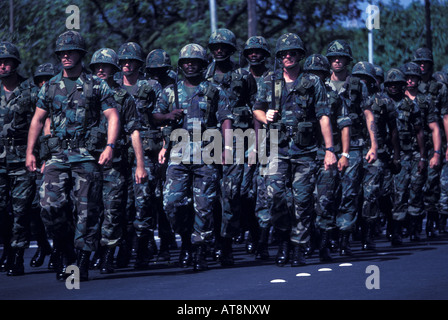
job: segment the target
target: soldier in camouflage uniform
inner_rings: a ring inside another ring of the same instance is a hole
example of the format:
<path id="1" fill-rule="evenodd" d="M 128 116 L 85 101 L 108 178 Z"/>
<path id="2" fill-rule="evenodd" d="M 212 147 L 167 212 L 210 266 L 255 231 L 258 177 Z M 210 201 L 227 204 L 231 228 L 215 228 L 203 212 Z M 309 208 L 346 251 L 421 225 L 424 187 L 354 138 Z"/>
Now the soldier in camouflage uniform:
<path id="1" fill-rule="evenodd" d="M 109 48 L 103 48 L 96 51 L 93 55 L 90 64 L 90 69 L 100 78 L 106 81 L 114 92 L 114 98 L 117 102 L 117 106 L 120 117 L 120 135 L 116 142 L 114 149 L 114 158 L 111 164 L 103 166 L 101 169 L 103 180 L 103 196 L 104 214 L 101 231 L 100 250 L 102 257 L 100 273 L 110 273 L 114 272 L 113 265 L 114 254 L 117 246 L 121 240 L 124 227 L 124 215 L 126 204 L 127 185 L 126 170 L 130 165 L 128 161 L 127 152 L 131 143 L 136 158 L 135 183 L 139 184 L 145 181 L 147 175 L 144 165 L 143 150 L 140 135 L 141 126 L 137 112 L 134 99 L 125 89 L 120 87 L 113 79 L 113 75 L 120 70 L 118 63 L 118 57 L 115 51 Z M 105 133 L 107 130 L 107 122 L 104 116 L 99 129 Z"/>
<path id="2" fill-rule="evenodd" d="M 249 72 L 236 66 L 231 60 L 231 56 L 237 51 L 235 34 L 227 29 L 219 29 L 210 35 L 208 43 L 208 47 L 213 57 L 213 61 L 208 67 L 205 77 L 208 81 L 220 85 L 222 89 L 226 91 L 231 104 L 230 107 L 235 117 L 233 128 L 242 130 L 253 129 L 252 110 L 252 104 L 251 97 L 255 94 L 257 89 L 255 80 L 251 77 Z M 249 166 L 246 160 L 248 156 L 248 151 L 253 149 L 253 146 L 249 146 L 248 150 L 244 150 L 244 163 L 240 163 L 242 159 L 238 159 L 237 155 L 241 150 L 237 150 L 237 140 L 233 145 L 228 147 L 234 150 L 235 157 L 233 163 L 224 165 L 222 169 L 221 198 L 222 213 L 221 230 L 220 238 L 218 237 L 218 247 L 222 245 L 221 252 L 217 251 L 217 257 L 220 261 L 222 265 L 230 265 L 234 264 L 232 250 L 232 238 L 238 236 L 241 231 L 241 226 L 240 222 L 242 209 L 242 185 L 246 175 L 246 181 L 251 181 L 255 170 L 255 166 Z"/>
<path id="3" fill-rule="evenodd" d="M 222 145 L 218 143 L 207 143 L 200 138 L 206 129 L 213 129 L 218 136 L 218 141 L 225 136 L 224 131 L 231 128 L 232 115 L 229 109 L 229 101 L 224 91 L 210 82 L 204 79 L 203 72 L 207 65 L 206 50 L 199 45 L 190 43 L 181 49 L 179 56 L 179 63 L 185 79 L 178 82 L 177 86 L 165 88 L 159 100 L 155 112 L 173 116 L 173 120 L 165 131 L 165 144 L 159 156 L 159 162 L 166 162 L 166 152 L 170 153 L 164 189 L 164 208 L 173 229 L 177 233 L 182 237 L 181 262 L 188 267 L 188 260 L 182 257 L 190 255 L 194 250 L 193 265 L 195 271 L 207 269 L 205 254 L 206 245 L 213 239 L 213 212 L 215 204 L 219 196 L 219 163 L 221 163 Z M 182 140 L 177 144 L 178 138 L 170 138 L 178 131 L 182 132 Z M 204 152 L 212 146 L 214 154 L 209 154 L 212 158 L 206 157 Z M 222 137 L 216 129 L 220 125 L 223 133 Z M 192 136 L 194 131 L 201 133 L 199 137 Z M 172 112 L 179 108 L 182 112 Z"/>
<path id="4" fill-rule="evenodd" d="M 166 163 L 160 165 L 160 178 L 157 182 L 156 195 L 157 205 L 155 210 L 157 210 L 157 220 L 160 242 L 160 246 L 157 259 L 159 261 L 170 261 L 170 255 L 169 248 L 177 246 L 174 233 L 172 231 L 163 208 L 163 185 L 165 181 Z M 168 53 L 162 49 L 155 49 L 149 53 L 146 59 L 146 73 L 150 78 L 159 82 L 164 90 L 167 86 L 173 86 L 176 78 L 176 73 L 172 70 L 171 59 Z M 162 120 L 160 125 L 166 125 L 163 120 Z"/>
<path id="5" fill-rule="evenodd" d="M 32 233 L 34 233 L 34 237 L 37 241 L 38 247 L 30 262 L 30 267 L 40 267 L 43 263 L 46 255 L 51 254 L 52 250 L 45 231 L 45 227 L 42 221 L 40 212 L 41 210 L 39 193 L 43 180 L 42 169 L 38 169 L 36 172 L 36 193 L 33 202 L 33 211 L 31 224 L 32 228 Z M 49 80 L 55 75 L 55 70 L 52 63 L 44 63 L 37 67 L 33 77 L 34 83 L 39 89 Z M 50 256 L 49 269 L 53 269 L 53 260 Z M 49 122 L 48 127 L 49 129 Z"/>
<path id="6" fill-rule="evenodd" d="M 384 85 L 387 96 L 391 98 L 391 101 L 396 114 L 396 123 L 398 132 L 400 147 L 400 161 L 401 169 L 394 177 L 394 201 L 392 221 L 391 240 L 392 245 L 400 245 L 402 242 L 402 227 L 408 213 L 413 212 L 413 216 L 421 209 L 421 201 L 422 173 L 425 167 L 426 160 L 424 147 L 423 124 L 419 107 L 420 104 L 418 100 L 412 100 L 405 95 L 406 77 L 402 71 L 396 68 L 392 68 L 386 72 Z"/>
<path id="7" fill-rule="evenodd" d="M 377 158 L 375 162 L 370 162 L 363 160 L 363 170 L 361 175 L 362 183 L 360 214 L 361 238 L 362 250 L 373 250 L 376 248 L 375 243 L 375 236 L 376 228 L 380 213 L 379 208 L 379 200 L 383 187 L 384 167 L 389 164 L 392 154 L 388 146 L 389 145 L 393 151 L 393 164 L 396 164 L 399 159 L 399 144 L 396 127 L 395 118 L 395 111 L 389 97 L 379 95 L 374 66 L 368 62 L 359 62 L 352 68 L 352 77 L 356 77 L 365 83 L 368 90 L 371 108 L 374 115 L 375 126 L 377 129 L 376 141 L 377 139 Z M 389 144 L 387 144 L 388 134 L 392 137 Z M 364 150 L 364 159 L 368 150 Z M 364 133 L 364 136 L 368 137 L 368 133 Z M 369 138 L 366 143 L 369 144 Z"/>
<path id="8" fill-rule="evenodd" d="M 154 238 L 154 231 L 156 227 L 156 212 L 153 208 L 156 200 L 155 195 L 157 184 L 160 174 L 160 170 L 157 159 L 158 153 L 162 146 L 162 136 L 161 132 L 157 127 L 152 116 L 153 110 L 155 107 L 157 99 L 160 94 L 162 89 L 160 84 L 156 81 L 151 79 L 144 79 L 140 73 L 141 68 L 145 62 L 145 59 L 142 48 L 137 43 L 131 42 L 122 44 L 117 52 L 122 74 L 122 78 L 116 80 L 118 84 L 134 97 L 136 103 L 137 111 L 141 120 L 142 128 L 140 135 L 143 143 L 145 168 L 148 174 L 148 177 L 143 184 L 134 184 L 130 171 L 127 175 L 130 180 L 130 187 L 133 186 L 133 190 L 128 190 L 129 201 L 133 202 L 128 204 L 128 210 L 135 202 L 135 220 L 128 216 L 129 222 L 133 220 L 133 224 L 137 237 L 137 254 L 134 267 L 137 269 L 144 269 L 148 267 L 149 261 L 157 251 L 157 249 Z M 127 238 L 126 242 L 120 249 L 127 248 L 128 257 L 131 243 Z M 131 164 L 135 162 L 135 157 L 132 150 L 130 150 L 129 160 Z M 137 167 L 132 166 L 133 173 Z M 133 212 L 127 212 L 129 216 Z"/>
<path id="9" fill-rule="evenodd" d="M 13 276 L 24 274 L 24 264 L 23 257 L 25 249 L 29 247 L 30 232 L 31 207 L 36 188 L 35 182 L 36 176 L 34 172 L 28 172 L 24 166 L 28 129 L 37 99 L 37 89 L 32 80 L 23 78 L 18 72 L 18 68 L 21 62 L 19 51 L 15 45 L 9 42 L 4 41 L 0 43 L 0 128 L 2 128 L 0 132 L 0 210 L 3 238 L 5 256 L 2 260 L 6 258 L 4 269 L 8 275 Z"/>
<path id="10" fill-rule="evenodd" d="M 111 89 L 102 79 L 87 74 L 82 67 L 82 58 L 86 52 L 84 39 L 77 31 L 66 31 L 57 38 L 55 52 L 61 61 L 63 70 L 43 86 L 39 93 L 37 105 L 29 130 L 26 154 L 26 168 L 33 173 L 38 165 L 33 151 L 47 116 L 51 119 L 51 134 L 40 141 L 47 149 L 44 156 L 46 160 L 44 173 L 43 192 L 41 197 L 42 215 L 47 232 L 54 241 L 55 248 L 59 253 L 57 271 L 57 279 L 65 279 L 67 275 L 63 267 L 73 263 L 72 250 L 73 246 L 79 251 L 77 263 L 80 271 L 80 281 L 88 280 L 88 273 L 90 254 L 97 249 L 100 232 L 101 197 L 102 193 L 100 165 L 107 165 L 112 161 L 114 144 L 119 132 L 119 117 Z M 97 129 L 101 119 L 102 112 L 108 120 L 107 145 L 98 160 L 93 156 L 98 140 Z M 74 232 L 71 219 L 73 212 L 71 197 L 76 212 Z"/>
<path id="11" fill-rule="evenodd" d="M 271 77 L 266 77 L 260 87 L 254 108 L 254 115 L 256 119 L 269 126 L 269 129 L 278 129 L 278 155 L 272 156 L 269 165 L 271 170 L 266 177 L 267 188 L 268 192 L 272 225 L 279 234 L 280 245 L 276 258 L 276 264 L 283 267 L 290 259 L 290 249 L 292 244 L 291 266 L 299 266 L 305 264 L 305 252 L 310 240 L 310 227 L 314 210 L 313 192 L 315 187 L 313 179 L 317 169 L 316 160 L 318 146 L 317 139 L 320 131 L 323 138 L 325 146 L 324 166 L 327 171 L 336 164 L 330 120 L 330 111 L 324 85 L 318 77 L 312 74 L 301 72 L 299 61 L 305 56 L 305 49 L 302 41 L 298 35 L 292 33 L 288 33 L 281 36 L 277 41 L 275 54 L 282 66 L 282 70 Z M 288 188 L 292 190 L 292 213 L 287 200 Z"/>
<path id="12" fill-rule="evenodd" d="M 315 206 L 316 216 L 316 232 L 313 233 L 317 239 L 312 240 L 318 241 L 319 255 L 321 261 L 331 261 L 330 251 L 331 247 L 331 231 L 335 228 L 336 206 L 337 203 L 336 194 L 340 178 L 337 170 L 325 170 L 323 161 L 325 156 L 325 145 L 321 145 L 317 153 L 316 194 L 316 202 Z M 330 88 L 326 88 L 327 97 L 331 112 L 330 116 L 333 135 L 334 152 L 340 155 L 337 166 L 339 172 L 343 173 L 347 168 L 349 163 L 347 158 L 350 148 L 349 144 L 350 140 L 350 131 L 351 121 L 347 106 L 343 100 Z M 307 58 L 304 64 L 304 71 L 317 75 L 325 83 L 326 79 L 330 76 L 330 64 L 325 56 L 318 54 L 313 54 Z"/>
<path id="13" fill-rule="evenodd" d="M 363 156 L 364 147 L 368 150 L 364 160 L 372 164 L 377 158 L 377 153 L 376 128 L 374 120 L 374 116 L 369 104 L 367 87 L 359 78 L 351 77 L 348 68 L 349 62 L 353 60 L 350 46 L 345 40 L 334 40 L 329 45 L 327 49 L 326 56 L 329 60 L 332 72 L 331 76 L 327 82 L 328 87 L 337 92 L 349 107 L 349 115 L 352 121 L 352 125 L 350 131 L 350 141 L 349 166 L 341 177 L 340 189 L 341 187 L 341 198 L 338 207 L 338 214 L 336 218 L 336 223 L 340 238 L 339 241 L 339 251 L 340 255 L 352 255 L 350 243 L 350 235 L 354 230 L 360 198 L 360 190 L 359 186 L 362 178 Z M 365 144 L 370 137 L 370 145 Z M 367 130 L 368 135 L 364 134 Z"/>
<path id="14" fill-rule="evenodd" d="M 439 224 L 439 209 L 440 197 L 441 191 L 440 178 L 442 163 L 442 137 L 446 146 L 446 138 L 443 134 L 439 133 L 439 129 L 443 127 L 440 116 L 440 112 L 448 107 L 448 94 L 447 85 L 442 82 L 438 81 L 432 76 L 434 63 L 432 52 L 427 48 L 418 48 L 414 53 L 412 61 L 419 65 L 422 72 L 421 80 L 418 88 L 420 92 L 428 96 L 435 108 L 437 113 L 437 122 L 434 126 L 434 130 L 431 135 L 426 125 L 425 128 L 425 134 L 427 147 L 426 150 L 428 158 L 431 158 L 427 172 L 428 176 L 424 188 L 424 196 L 425 210 L 427 215 L 426 226 L 425 230 L 428 238 L 434 238 L 436 229 L 435 231 L 436 224 Z M 431 139 L 434 141 L 434 146 L 430 145 Z M 434 139 L 440 139 L 436 142 Z"/>
<path id="15" fill-rule="evenodd" d="M 420 83 L 423 74 L 422 69 L 415 63 L 411 62 L 402 66 L 403 71 L 407 79 L 407 84 L 405 93 L 407 97 L 415 101 L 419 104 L 423 126 L 425 149 L 426 154 L 422 157 L 426 160 L 424 171 L 420 172 L 417 187 L 419 191 L 419 204 L 420 212 L 410 211 L 409 231 L 411 240 L 418 241 L 421 224 L 426 209 L 429 222 L 426 229 L 429 238 L 434 236 L 434 224 L 438 215 L 438 208 L 437 208 L 440 192 L 441 144 L 441 134 L 439 124 L 439 110 L 436 102 L 432 99 L 431 95 L 422 93 Z M 419 185 L 423 180 L 423 185 Z"/>

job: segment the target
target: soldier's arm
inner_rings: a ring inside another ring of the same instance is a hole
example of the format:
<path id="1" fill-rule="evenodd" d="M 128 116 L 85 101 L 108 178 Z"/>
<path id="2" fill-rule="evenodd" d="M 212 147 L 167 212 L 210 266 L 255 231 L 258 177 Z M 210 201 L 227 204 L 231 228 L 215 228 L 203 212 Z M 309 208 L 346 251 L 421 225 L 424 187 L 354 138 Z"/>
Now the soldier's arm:
<path id="1" fill-rule="evenodd" d="M 119 134 L 120 126 L 119 114 L 116 108 L 110 108 L 103 111 L 103 115 L 104 114 L 108 122 L 107 144 L 115 144 Z M 105 150 L 101 154 L 98 163 L 101 165 L 107 165 L 112 161 L 113 157 L 113 150 L 110 146 L 106 146 Z"/>
<path id="2" fill-rule="evenodd" d="M 330 119 L 328 116 L 324 115 L 319 119 L 321 130 L 322 136 L 324 140 L 325 146 L 327 148 L 333 147 L 333 137 L 331 124 Z M 334 166 L 337 162 L 336 157 L 334 153 L 327 150 L 325 154 L 324 163 L 325 170 L 327 170 Z"/>
<path id="3" fill-rule="evenodd" d="M 432 133 L 433 147 L 435 152 L 436 151 L 441 151 L 441 135 L 440 128 L 437 122 L 432 122 L 428 124 L 428 125 Z M 430 167 L 433 168 L 439 166 L 441 162 L 441 154 L 439 153 L 434 152 L 433 156 L 430 160 Z"/>
<path id="4" fill-rule="evenodd" d="M 44 110 L 38 107 L 37 106 L 33 118 L 32 118 L 28 134 L 28 139 L 26 153 L 26 164 L 25 162 L 26 168 L 30 171 L 34 171 L 37 169 L 36 164 L 37 163 L 36 158 L 33 152 L 38 138 L 41 133 L 45 120 L 47 116 L 47 111 Z"/>
<path id="5" fill-rule="evenodd" d="M 142 183 L 146 179 L 148 175 L 145 169 L 144 162 L 144 155 L 142 143 L 139 130 L 134 130 L 131 135 L 131 140 L 136 160 L 135 182 L 138 184 Z"/>
<path id="6" fill-rule="evenodd" d="M 344 153 L 349 154 L 350 148 L 350 126 L 347 126 L 341 129 L 341 137 L 342 153 Z M 349 160 L 345 157 L 343 156 L 339 159 L 338 164 L 338 170 L 342 172 L 344 172 L 346 168 L 347 168 L 349 164 Z"/>
<path id="7" fill-rule="evenodd" d="M 366 156 L 366 161 L 367 159 L 368 163 L 373 163 L 377 158 L 377 152 L 378 148 L 377 139 L 377 129 L 373 113 L 370 109 L 364 109 L 364 113 L 365 117 L 366 125 L 369 133 L 371 144 L 370 148 Z"/>

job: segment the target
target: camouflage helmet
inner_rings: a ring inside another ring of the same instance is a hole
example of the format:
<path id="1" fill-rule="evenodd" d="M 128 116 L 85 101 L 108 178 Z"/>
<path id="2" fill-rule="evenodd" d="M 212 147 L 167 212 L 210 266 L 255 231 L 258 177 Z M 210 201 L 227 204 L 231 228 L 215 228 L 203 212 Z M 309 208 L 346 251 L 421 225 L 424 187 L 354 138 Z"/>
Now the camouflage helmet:
<path id="1" fill-rule="evenodd" d="M 408 62 L 401 67 L 402 72 L 406 75 L 404 76 L 417 76 L 421 78 L 422 76 L 422 72 L 419 66 L 419 65 L 414 62 Z"/>
<path id="2" fill-rule="evenodd" d="M 119 48 L 117 53 L 118 55 L 118 59 L 119 61 L 124 60 L 137 60 L 143 63 L 145 62 L 144 57 L 144 55 L 142 47 L 138 44 L 134 42 L 129 42 L 122 44 Z"/>
<path id="3" fill-rule="evenodd" d="M 82 37 L 80 33 L 75 31 L 70 30 L 63 33 L 57 38 L 56 43 L 55 53 L 72 50 L 77 50 L 82 52 L 85 53 L 87 52 L 84 38 Z"/>
<path id="4" fill-rule="evenodd" d="M 53 64 L 51 63 L 46 63 L 39 65 L 36 69 L 34 75 L 33 74 L 34 79 L 41 76 L 51 76 L 51 77 L 55 75 L 55 69 Z"/>
<path id="5" fill-rule="evenodd" d="M 412 61 L 415 62 L 425 61 L 433 63 L 433 55 L 430 49 L 429 48 L 421 47 L 423 48 L 419 48 L 414 52 Z"/>
<path id="6" fill-rule="evenodd" d="M 21 63 L 20 54 L 18 49 L 15 45 L 11 43 L 6 41 L 2 41 L 1 43 L 0 41 L 0 58 L 11 58 L 15 60 L 20 64 Z"/>
<path id="7" fill-rule="evenodd" d="M 92 70 L 94 64 L 100 64 L 100 63 L 113 65 L 116 69 L 120 70 L 117 53 L 112 49 L 110 48 L 101 48 L 94 53 L 91 59 L 91 61 L 89 66 Z"/>
<path id="8" fill-rule="evenodd" d="M 305 54 L 306 52 L 302 39 L 296 34 L 292 33 L 286 33 L 279 37 L 276 43 L 276 45 L 275 54 L 277 58 L 279 56 L 279 52 L 283 51 L 294 50 L 298 50 Z"/>
<path id="9" fill-rule="evenodd" d="M 165 50 L 161 49 L 156 49 L 151 51 L 148 55 L 146 59 L 146 67 L 147 69 L 152 68 L 160 68 L 167 67 L 171 68 L 171 60 L 169 55 Z"/>
<path id="10" fill-rule="evenodd" d="M 178 64 L 181 64 L 182 59 L 196 59 L 201 60 L 204 64 L 204 65 L 208 63 L 206 50 L 201 46 L 197 44 L 187 44 L 187 45 L 183 47 L 180 51 L 179 55 Z"/>
<path id="11" fill-rule="evenodd" d="M 381 66 L 375 65 L 374 64 L 375 73 L 377 78 L 381 78 L 381 80 L 384 80 L 384 72 Z"/>
<path id="12" fill-rule="evenodd" d="M 437 81 L 442 82 L 446 85 L 448 85 L 448 75 L 442 71 L 438 71 L 433 74 L 433 78 Z"/>
<path id="13" fill-rule="evenodd" d="M 235 34 L 231 31 L 227 29 L 223 28 L 220 28 L 215 31 L 210 35 L 208 43 L 208 45 L 209 49 L 211 45 L 216 44 L 226 44 L 232 47 L 235 52 L 237 49 L 236 39 Z"/>
<path id="14" fill-rule="evenodd" d="M 312 54 L 305 60 L 304 64 L 303 69 L 308 72 L 311 71 L 323 71 L 328 75 L 326 76 L 330 75 L 330 65 L 328 59 L 324 56 L 320 54 Z"/>
<path id="15" fill-rule="evenodd" d="M 442 68 L 442 72 L 446 74 L 447 76 L 448 74 L 448 63 L 446 66 L 445 64 Z"/>
<path id="16" fill-rule="evenodd" d="M 243 50 L 243 55 L 246 56 L 246 54 L 247 50 L 254 49 L 260 49 L 264 51 L 268 57 L 271 55 L 269 45 L 265 38 L 261 36 L 252 36 L 246 41 L 245 46 Z"/>
<path id="17" fill-rule="evenodd" d="M 335 40 L 331 42 L 327 48 L 326 57 L 339 56 L 341 56 L 348 57 L 351 62 L 353 60 L 351 48 L 348 42 L 344 40 Z"/>
<path id="18" fill-rule="evenodd" d="M 375 69 L 372 63 L 370 63 L 366 61 L 362 61 L 355 64 L 352 69 L 352 75 L 364 75 L 368 77 L 371 81 L 376 82 L 376 76 Z"/>
<path id="19" fill-rule="evenodd" d="M 405 75 L 400 69 L 396 68 L 391 68 L 386 72 L 385 77 L 384 83 L 386 84 L 388 83 L 397 82 L 406 84 L 407 81 L 406 80 Z"/>

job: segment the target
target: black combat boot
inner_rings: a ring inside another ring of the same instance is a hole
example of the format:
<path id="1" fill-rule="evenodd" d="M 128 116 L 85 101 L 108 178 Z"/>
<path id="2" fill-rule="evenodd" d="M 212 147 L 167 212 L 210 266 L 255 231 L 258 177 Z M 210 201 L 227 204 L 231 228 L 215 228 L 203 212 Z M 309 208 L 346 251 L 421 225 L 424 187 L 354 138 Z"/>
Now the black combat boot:
<path id="1" fill-rule="evenodd" d="M 341 256 L 352 256 L 353 254 L 350 243 L 350 232 L 348 231 L 341 231 L 341 236 L 339 252 Z"/>
<path id="2" fill-rule="evenodd" d="M 331 256 L 331 230 L 321 230 L 320 236 L 319 251 L 319 258 L 321 262 L 329 262 L 333 260 Z"/>
<path id="3" fill-rule="evenodd" d="M 414 242 L 419 241 L 420 241 L 419 228 L 420 218 L 421 217 L 412 215 L 410 216 L 409 225 L 409 233 L 410 241 Z"/>
<path id="4" fill-rule="evenodd" d="M 9 268 L 7 272 L 8 277 L 9 276 L 14 276 L 23 275 L 24 273 L 24 248 L 13 248 L 13 258 L 12 263 Z"/>
<path id="5" fill-rule="evenodd" d="M 137 238 L 137 246 L 136 259 L 134 267 L 134 269 L 139 270 L 143 270 L 148 268 L 149 266 L 150 255 L 150 251 L 148 247 L 149 245 L 149 237 L 148 235 L 144 235 Z"/>
<path id="6" fill-rule="evenodd" d="M 290 246 L 289 233 L 287 232 L 279 232 L 279 239 L 280 241 L 278 251 L 276 257 L 276 265 L 281 267 L 285 265 L 285 264 L 289 262 L 290 254 Z"/>
<path id="7" fill-rule="evenodd" d="M 38 247 L 35 253 L 31 259 L 30 264 L 31 267 L 39 267 L 43 265 L 46 256 L 51 254 L 52 250 L 52 249 L 48 241 L 45 236 L 45 239 L 38 240 Z"/>
<path id="8" fill-rule="evenodd" d="M 102 259 L 102 265 L 101 263 L 100 273 L 103 274 L 109 274 L 114 272 L 114 268 L 113 266 L 115 250 L 116 246 L 113 247 L 109 247 L 105 248 Z"/>
<path id="9" fill-rule="evenodd" d="M 54 259 L 54 265 L 56 273 L 56 279 L 60 281 L 65 281 L 69 275 L 66 271 L 67 267 L 76 263 L 76 254 L 74 250 L 73 241 L 64 242 L 63 240 L 58 240 L 55 242 Z"/>
<path id="10" fill-rule="evenodd" d="M 193 258 L 192 251 L 191 235 L 189 234 L 183 234 L 185 235 L 181 235 L 181 250 L 179 256 L 179 265 L 184 268 L 189 267 L 192 263 Z"/>
<path id="11" fill-rule="evenodd" d="M 7 272 L 9 269 L 12 263 L 13 259 L 13 251 L 9 242 L 9 241 L 3 244 L 3 252 L 1 257 L 0 258 L 0 272 Z"/>
<path id="12" fill-rule="evenodd" d="M 91 253 L 90 251 L 80 250 L 79 252 L 77 265 L 79 269 L 80 282 L 81 281 L 88 281 L 88 275 L 90 263 L 90 257 Z"/>
<path id="13" fill-rule="evenodd" d="M 196 244 L 195 246 L 194 244 L 195 250 L 193 260 L 193 270 L 196 271 L 203 271 L 208 269 L 208 265 L 206 259 L 206 245 L 204 244 Z"/>
<path id="14" fill-rule="evenodd" d="M 100 269 L 103 263 L 103 259 L 106 249 L 104 246 L 99 246 L 97 250 L 94 253 L 90 263 L 90 269 Z"/>
<path id="15" fill-rule="evenodd" d="M 306 264 L 305 254 L 306 248 L 304 244 L 299 244 L 292 242 L 292 248 L 291 263 L 291 267 L 295 267 L 302 266 Z"/>
<path id="16" fill-rule="evenodd" d="M 402 245 L 402 222 L 400 221 L 395 220 L 391 220 L 392 228 L 391 245 L 394 246 L 398 246 Z"/>
<path id="17" fill-rule="evenodd" d="M 256 254 L 255 259 L 266 260 L 270 259 L 269 258 L 268 244 L 270 232 L 270 228 L 269 227 L 267 228 L 261 228 L 260 233 L 259 241 L 256 248 Z"/>
<path id="18" fill-rule="evenodd" d="M 170 249 L 169 251 L 170 245 L 170 239 L 167 239 L 167 237 L 162 237 L 160 241 L 160 248 L 158 252 L 157 261 L 161 262 L 168 261 L 166 262 L 170 261 L 171 256 L 170 255 Z"/>
<path id="19" fill-rule="evenodd" d="M 376 222 L 374 221 L 365 221 L 364 218 L 361 225 L 362 241 L 362 250 L 374 250 L 376 249 L 375 240 L 375 234 Z"/>
<path id="20" fill-rule="evenodd" d="M 232 238 L 228 238 L 222 237 L 224 238 L 221 238 L 222 245 L 222 249 L 220 259 L 221 266 L 230 266 L 234 265 L 234 260 L 232 246 Z"/>
<path id="21" fill-rule="evenodd" d="M 425 229 L 427 237 L 431 239 L 436 237 L 436 224 L 439 220 L 439 216 L 438 212 L 428 212 L 427 216 L 426 227 Z"/>

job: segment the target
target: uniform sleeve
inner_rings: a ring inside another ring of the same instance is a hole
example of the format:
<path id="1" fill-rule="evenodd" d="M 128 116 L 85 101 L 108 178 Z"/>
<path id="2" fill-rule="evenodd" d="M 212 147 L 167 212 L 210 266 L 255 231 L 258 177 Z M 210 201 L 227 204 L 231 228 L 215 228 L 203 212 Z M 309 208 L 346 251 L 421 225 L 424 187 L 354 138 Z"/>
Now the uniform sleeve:
<path id="1" fill-rule="evenodd" d="M 442 87 L 440 91 L 440 112 L 443 117 L 446 114 L 448 114 L 448 90 L 447 86 L 443 83 L 442 82 Z"/>
<path id="2" fill-rule="evenodd" d="M 42 87 L 37 95 L 37 99 L 36 106 L 37 107 L 44 110 L 48 112 L 49 111 L 49 107 L 46 103 L 45 95 L 46 97 L 46 92 L 48 89 L 49 82 L 46 82 Z"/>
<path id="3" fill-rule="evenodd" d="M 233 121 L 234 119 L 233 113 L 231 112 L 230 107 L 230 102 L 228 96 L 225 91 L 218 87 L 216 87 L 219 93 L 218 96 L 217 94 L 218 98 L 217 104 L 218 103 L 216 116 L 217 118 L 218 123 L 221 123 L 226 120 L 229 119 Z"/>
<path id="4" fill-rule="evenodd" d="M 331 112 L 327 97 L 326 89 L 322 81 L 316 77 L 314 89 L 314 94 L 315 108 L 316 118 L 319 119 L 323 116 L 330 116 Z"/>
<path id="5" fill-rule="evenodd" d="M 170 112 L 170 103 L 169 98 L 173 91 L 173 85 L 162 90 L 159 96 L 158 97 L 156 105 L 153 111 L 153 113 L 158 113 L 165 114 Z"/>
<path id="6" fill-rule="evenodd" d="M 267 77 L 263 77 L 265 78 L 259 80 L 257 93 L 256 93 L 255 97 L 255 101 L 253 106 L 253 110 L 258 110 L 267 111 L 268 108 L 270 103 L 270 87 L 271 82 L 268 78 L 269 76 Z"/>
<path id="7" fill-rule="evenodd" d="M 114 93 L 107 83 L 103 80 L 99 78 L 98 79 L 100 80 L 98 84 L 99 88 L 100 97 L 101 109 L 103 112 L 111 108 L 117 108 L 117 103 L 113 96 Z"/>

